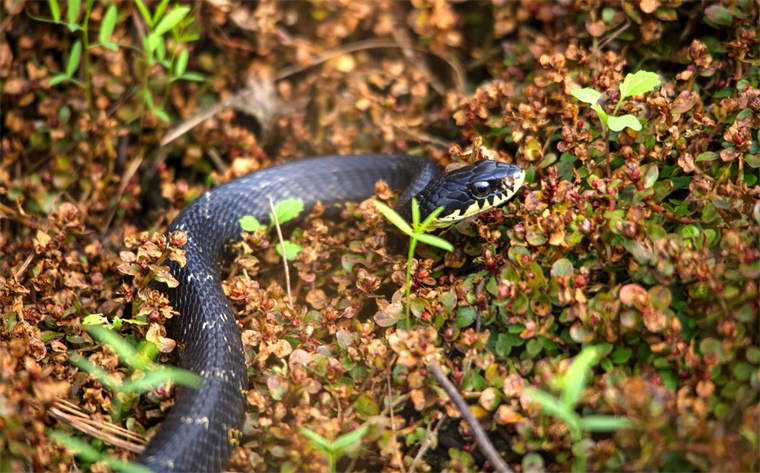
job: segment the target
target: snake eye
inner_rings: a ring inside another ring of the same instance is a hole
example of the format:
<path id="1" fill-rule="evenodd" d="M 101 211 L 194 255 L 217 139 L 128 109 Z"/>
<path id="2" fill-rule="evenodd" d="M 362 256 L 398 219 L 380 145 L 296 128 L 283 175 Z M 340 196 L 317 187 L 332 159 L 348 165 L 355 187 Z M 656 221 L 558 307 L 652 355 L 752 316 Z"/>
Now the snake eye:
<path id="1" fill-rule="evenodd" d="M 471 185 L 471 190 L 476 197 L 481 198 L 485 197 L 489 195 L 491 188 L 491 184 L 487 181 L 477 181 Z"/>

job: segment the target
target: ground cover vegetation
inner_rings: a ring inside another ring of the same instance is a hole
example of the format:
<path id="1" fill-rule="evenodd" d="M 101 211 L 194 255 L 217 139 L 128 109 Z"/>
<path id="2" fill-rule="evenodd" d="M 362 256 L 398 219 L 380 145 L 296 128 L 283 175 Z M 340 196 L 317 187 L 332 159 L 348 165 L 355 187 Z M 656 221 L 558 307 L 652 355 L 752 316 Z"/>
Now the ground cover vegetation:
<path id="1" fill-rule="evenodd" d="M 525 188 L 509 204 L 440 235 L 454 246 L 452 252 L 419 242 L 407 272 L 408 238 L 385 219 L 372 200 L 350 205 L 339 220 L 320 219 L 318 210 L 279 240 L 276 232 L 250 227 L 235 264 L 225 270 L 225 289 L 236 310 L 249 363 L 248 418 L 230 469 L 252 471 L 472 471 L 491 467 L 480 452 L 488 442 L 513 471 L 758 471 L 760 352 L 758 330 L 760 259 L 760 41 L 757 3 L 748 0 L 696 3 L 669 0 L 540 2 L 340 1 L 289 2 L 216 0 L 200 3 L 94 0 L 62 2 L 2 0 L 0 20 L 1 147 L 0 178 L 0 471 L 127 470 L 172 404 L 174 386 L 197 381 L 163 367 L 177 349 L 163 322 L 177 314 L 148 282 L 171 281 L 166 260 L 182 260 L 183 235 L 161 233 L 181 209 L 209 187 L 271 164 L 327 153 L 396 152 L 424 154 L 440 164 L 473 161 L 486 153 L 526 169 Z M 485 443 L 462 417 L 447 380 L 489 436 Z M 392 192 L 379 184 L 376 199 L 392 205 Z M 283 274 L 281 252 L 292 262 L 288 285 Z"/>

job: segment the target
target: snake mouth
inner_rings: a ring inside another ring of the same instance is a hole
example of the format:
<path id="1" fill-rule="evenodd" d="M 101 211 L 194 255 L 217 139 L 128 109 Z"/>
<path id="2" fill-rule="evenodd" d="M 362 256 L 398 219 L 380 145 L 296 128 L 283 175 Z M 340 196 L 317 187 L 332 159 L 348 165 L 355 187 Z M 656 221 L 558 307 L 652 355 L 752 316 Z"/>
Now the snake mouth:
<path id="1" fill-rule="evenodd" d="M 419 198 L 423 215 L 427 215 L 439 207 L 444 207 L 442 213 L 430 223 L 430 229 L 444 228 L 495 207 L 503 205 L 515 195 L 524 182 L 525 174 L 523 170 L 515 165 L 487 160 L 483 160 L 437 177 L 421 192 Z"/>

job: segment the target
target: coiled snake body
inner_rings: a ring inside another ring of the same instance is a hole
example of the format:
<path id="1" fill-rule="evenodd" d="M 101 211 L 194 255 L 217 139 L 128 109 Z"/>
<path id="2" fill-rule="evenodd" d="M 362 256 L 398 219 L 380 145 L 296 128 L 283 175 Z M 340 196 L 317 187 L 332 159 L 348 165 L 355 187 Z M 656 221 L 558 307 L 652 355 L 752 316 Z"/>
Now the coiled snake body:
<path id="1" fill-rule="evenodd" d="M 411 199 L 416 196 L 420 206 L 422 219 L 441 205 L 446 208 L 438 218 L 438 226 L 443 226 L 504 202 L 513 196 L 525 176 L 518 166 L 485 161 L 442 175 L 434 164 L 422 157 L 398 155 L 352 155 L 314 158 L 272 167 L 236 179 L 206 193 L 188 205 L 170 225 L 168 232 L 179 230 L 187 234 L 185 267 L 171 262 L 171 272 L 180 285 L 173 289 L 162 287 L 174 308 L 181 315 L 172 318 L 168 333 L 180 343 L 181 366 L 201 376 L 204 381 L 199 389 L 183 388 L 159 431 L 138 461 L 155 471 L 220 471 L 228 465 L 233 443 L 243 426 L 247 382 L 242 343 L 237 323 L 221 287 L 220 264 L 228 254 L 229 243 L 240 239 L 240 218 L 250 214 L 265 225 L 269 219 L 269 197 L 276 203 L 287 198 L 302 200 L 306 210 L 318 202 L 324 204 L 327 214 L 337 212 L 337 203 L 359 202 L 373 195 L 376 181 L 385 180 L 392 189 L 402 190 L 395 209 L 409 221 L 411 213 Z"/>

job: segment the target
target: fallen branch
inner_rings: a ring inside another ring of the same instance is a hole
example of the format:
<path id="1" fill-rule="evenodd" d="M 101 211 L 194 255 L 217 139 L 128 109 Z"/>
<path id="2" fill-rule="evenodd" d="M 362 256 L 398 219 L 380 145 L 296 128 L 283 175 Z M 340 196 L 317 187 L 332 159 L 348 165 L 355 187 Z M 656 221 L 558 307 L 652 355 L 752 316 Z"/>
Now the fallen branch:
<path id="1" fill-rule="evenodd" d="M 501 473 L 514 473 L 501 457 L 493 445 L 479 422 L 471 412 L 467 403 L 447 377 L 436 361 L 433 361 L 426 366 L 449 396 L 470 428 L 476 439 L 480 450 L 486 456 L 496 472 Z"/>

